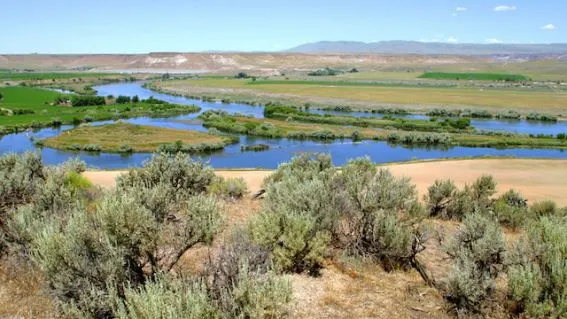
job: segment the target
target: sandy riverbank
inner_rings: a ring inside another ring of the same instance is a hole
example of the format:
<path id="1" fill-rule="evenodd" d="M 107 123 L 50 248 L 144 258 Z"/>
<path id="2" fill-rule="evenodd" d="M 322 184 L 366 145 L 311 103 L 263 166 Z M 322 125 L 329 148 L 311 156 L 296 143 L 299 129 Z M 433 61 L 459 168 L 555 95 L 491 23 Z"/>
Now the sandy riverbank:
<path id="1" fill-rule="evenodd" d="M 395 175 L 410 177 L 415 184 L 421 196 L 426 193 L 428 187 L 437 179 L 453 179 L 458 186 L 470 183 L 483 174 L 492 174 L 498 183 L 498 191 L 504 191 L 513 188 L 519 191 L 531 202 L 548 199 L 553 200 L 561 206 L 567 206 L 567 161 L 563 160 L 529 159 L 471 159 L 409 163 L 399 163 L 382 166 L 391 170 Z M 256 192 L 261 188 L 262 180 L 272 172 L 270 171 L 256 171 L 218 170 L 217 174 L 226 178 L 231 177 L 241 177 L 245 179 L 251 192 Z M 83 174 L 94 183 L 103 187 L 112 187 L 115 183 L 115 178 L 125 171 L 88 171 Z"/>

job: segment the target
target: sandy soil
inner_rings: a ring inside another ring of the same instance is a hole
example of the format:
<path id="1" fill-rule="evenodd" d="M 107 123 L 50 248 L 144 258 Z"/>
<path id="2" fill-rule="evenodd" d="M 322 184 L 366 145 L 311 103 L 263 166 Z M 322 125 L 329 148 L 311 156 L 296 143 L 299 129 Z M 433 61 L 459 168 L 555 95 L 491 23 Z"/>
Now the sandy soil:
<path id="1" fill-rule="evenodd" d="M 459 186 L 470 183 L 483 174 L 492 174 L 498 183 L 498 191 L 503 192 L 511 188 L 518 190 L 531 202 L 542 200 L 554 200 L 559 206 L 567 206 L 567 161 L 561 160 L 517 159 L 474 159 L 470 160 L 458 160 L 427 162 L 392 164 L 383 166 L 389 169 L 397 176 L 409 176 L 416 185 L 421 197 L 426 193 L 428 187 L 437 179 L 451 179 Z M 260 189 L 263 179 L 271 173 L 270 171 L 248 171 L 220 170 L 216 173 L 226 178 L 231 177 L 241 177 L 245 179 L 251 192 L 255 193 Z M 90 171 L 83 174 L 94 183 L 103 187 L 113 187 L 115 179 L 123 171 Z"/>

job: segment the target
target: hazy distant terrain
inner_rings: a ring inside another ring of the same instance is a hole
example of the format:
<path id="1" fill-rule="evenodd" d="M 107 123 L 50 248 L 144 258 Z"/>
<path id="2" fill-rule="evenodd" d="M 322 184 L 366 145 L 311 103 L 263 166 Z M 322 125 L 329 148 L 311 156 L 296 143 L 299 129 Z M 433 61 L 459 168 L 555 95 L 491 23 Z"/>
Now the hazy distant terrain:
<path id="1" fill-rule="evenodd" d="M 370 69 L 376 69 L 395 66 L 399 67 L 448 65 L 489 62 L 495 60 L 490 58 L 457 56 L 394 55 L 362 54 L 315 54 L 293 53 L 175 53 L 124 54 L 75 54 L 63 55 L 41 54 L 0 55 L 0 69 L 66 70 L 91 71 L 129 71 L 162 73 L 166 72 L 184 72 L 195 73 L 201 71 L 213 71 L 252 70 L 256 72 L 268 74 L 283 70 L 311 70 L 324 67 L 350 68 L 355 67 Z"/>
<path id="2" fill-rule="evenodd" d="M 322 41 L 318 42 L 305 44 L 289 49 L 288 52 L 309 53 L 370 53 L 393 54 L 415 54 L 436 55 L 440 54 L 455 55 L 562 55 L 567 54 L 567 44 L 563 43 L 551 44 L 488 44 L 460 43 L 421 42 L 415 41 L 384 41 L 371 43 L 351 41 Z"/>

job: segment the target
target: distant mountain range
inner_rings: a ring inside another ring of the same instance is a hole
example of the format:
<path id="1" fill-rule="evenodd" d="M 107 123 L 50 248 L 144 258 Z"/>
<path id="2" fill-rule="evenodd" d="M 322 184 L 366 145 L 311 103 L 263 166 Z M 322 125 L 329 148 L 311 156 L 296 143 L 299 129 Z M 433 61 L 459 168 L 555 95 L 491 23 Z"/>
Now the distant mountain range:
<path id="1" fill-rule="evenodd" d="M 351 53 L 355 54 L 368 53 L 393 54 L 412 54 L 435 55 L 439 54 L 456 55 L 488 55 L 492 56 L 497 55 L 554 55 L 567 54 L 567 43 L 541 44 L 491 44 L 457 43 L 424 42 L 412 41 L 384 41 L 371 43 L 351 41 L 320 41 L 322 42 L 309 43 L 298 46 L 285 51 L 287 52 L 302 53 Z"/>

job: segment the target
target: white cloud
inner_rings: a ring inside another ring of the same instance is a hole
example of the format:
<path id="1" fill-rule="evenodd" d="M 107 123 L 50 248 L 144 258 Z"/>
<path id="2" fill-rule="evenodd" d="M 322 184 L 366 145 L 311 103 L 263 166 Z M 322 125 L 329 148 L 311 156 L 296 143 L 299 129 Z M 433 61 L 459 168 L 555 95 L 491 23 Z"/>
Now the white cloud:
<path id="1" fill-rule="evenodd" d="M 448 37 L 446 40 L 446 42 L 451 43 L 457 43 L 458 41 L 459 40 L 454 37 Z"/>
<path id="2" fill-rule="evenodd" d="M 551 24 L 548 24 L 540 28 L 543 30 L 555 30 L 557 27 L 555 25 Z"/>
<path id="3" fill-rule="evenodd" d="M 496 38 L 487 38 L 486 41 L 486 43 L 493 44 L 503 43 L 502 42 L 502 41 Z"/>
<path id="4" fill-rule="evenodd" d="M 494 7 L 494 11 L 498 12 L 503 11 L 515 11 L 517 9 L 516 6 L 503 5 L 499 5 L 499 6 Z"/>
<path id="5" fill-rule="evenodd" d="M 458 12 L 464 12 L 468 10 L 468 8 L 464 7 L 457 7 L 455 11 Z"/>

